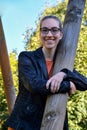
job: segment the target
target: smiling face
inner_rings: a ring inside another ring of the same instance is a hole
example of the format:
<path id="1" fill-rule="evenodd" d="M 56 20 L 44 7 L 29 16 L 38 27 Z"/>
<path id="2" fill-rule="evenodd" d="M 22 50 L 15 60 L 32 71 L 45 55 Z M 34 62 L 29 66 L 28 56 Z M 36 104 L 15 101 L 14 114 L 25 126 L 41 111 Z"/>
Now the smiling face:
<path id="1" fill-rule="evenodd" d="M 45 47 L 47 49 L 56 49 L 57 46 L 59 42 L 62 38 L 63 34 L 59 26 L 59 24 L 58 20 L 57 20 L 53 18 L 46 18 L 48 19 L 44 19 L 41 24 L 40 33 L 40 37 L 43 47 Z"/>

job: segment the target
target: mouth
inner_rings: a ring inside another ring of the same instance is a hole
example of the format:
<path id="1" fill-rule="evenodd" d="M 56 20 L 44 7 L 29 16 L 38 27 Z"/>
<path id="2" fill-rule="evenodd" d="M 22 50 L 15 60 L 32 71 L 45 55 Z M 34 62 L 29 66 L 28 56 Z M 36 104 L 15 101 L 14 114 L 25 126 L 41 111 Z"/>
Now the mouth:
<path id="1" fill-rule="evenodd" d="M 55 40 L 55 38 L 54 37 L 50 37 L 49 39 L 49 37 L 45 37 L 46 42 L 48 40 Z"/>

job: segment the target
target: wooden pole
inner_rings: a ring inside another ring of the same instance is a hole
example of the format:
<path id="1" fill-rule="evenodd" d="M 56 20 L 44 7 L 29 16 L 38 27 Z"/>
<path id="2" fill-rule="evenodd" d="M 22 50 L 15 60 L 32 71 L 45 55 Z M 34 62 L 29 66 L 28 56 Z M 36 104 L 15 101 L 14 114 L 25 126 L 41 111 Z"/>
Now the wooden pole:
<path id="1" fill-rule="evenodd" d="M 68 4 L 65 18 L 64 23 L 64 35 L 62 43 L 59 47 L 57 51 L 57 56 L 54 68 L 53 73 L 54 74 L 58 72 L 63 68 L 67 68 L 71 70 L 72 72 L 73 68 L 74 60 L 76 53 L 77 44 L 78 40 L 82 18 L 84 8 L 86 0 L 69 0 Z M 68 97 L 67 94 L 55 94 L 57 95 L 49 96 L 47 100 L 44 114 L 42 122 L 41 129 L 39 130 L 63 130 L 65 115 L 66 112 L 67 98 Z"/>
<path id="2" fill-rule="evenodd" d="M 7 103 L 9 114 L 10 114 L 13 108 L 16 97 L 15 91 L 13 83 L 12 74 L 11 70 L 10 65 L 8 54 L 6 44 L 4 33 L 2 25 L 1 16 L 0 19 L 0 65 L 2 73 L 3 81 L 4 85 L 4 89 L 3 92 L 5 90 L 6 97 L 7 101 Z"/>

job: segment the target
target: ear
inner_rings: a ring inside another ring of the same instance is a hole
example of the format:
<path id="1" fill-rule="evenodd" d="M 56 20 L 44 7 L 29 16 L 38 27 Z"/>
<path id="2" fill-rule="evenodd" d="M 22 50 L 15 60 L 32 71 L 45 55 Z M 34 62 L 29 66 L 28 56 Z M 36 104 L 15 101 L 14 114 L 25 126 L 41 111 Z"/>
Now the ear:
<path id="1" fill-rule="evenodd" d="M 63 32 L 60 32 L 60 38 L 59 39 L 61 40 L 63 36 Z"/>
<path id="2" fill-rule="evenodd" d="M 41 32 L 39 30 L 39 38 L 41 36 Z"/>

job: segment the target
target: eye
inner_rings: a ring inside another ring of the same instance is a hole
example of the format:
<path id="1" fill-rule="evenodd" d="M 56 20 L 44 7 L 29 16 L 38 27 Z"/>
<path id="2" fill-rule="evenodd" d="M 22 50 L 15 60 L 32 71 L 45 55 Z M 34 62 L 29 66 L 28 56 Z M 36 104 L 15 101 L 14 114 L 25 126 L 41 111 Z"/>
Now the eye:
<path id="1" fill-rule="evenodd" d="M 47 34 L 49 30 L 48 28 L 44 27 L 39 29 L 41 30 L 40 31 L 45 34 Z"/>
<path id="2" fill-rule="evenodd" d="M 60 28 L 55 28 L 57 27 L 53 28 L 52 29 L 51 28 L 52 32 L 56 32 L 60 31 Z"/>
<path id="3" fill-rule="evenodd" d="M 40 28 L 41 31 L 48 31 L 48 28 Z"/>

